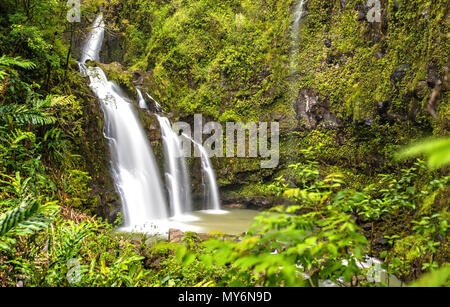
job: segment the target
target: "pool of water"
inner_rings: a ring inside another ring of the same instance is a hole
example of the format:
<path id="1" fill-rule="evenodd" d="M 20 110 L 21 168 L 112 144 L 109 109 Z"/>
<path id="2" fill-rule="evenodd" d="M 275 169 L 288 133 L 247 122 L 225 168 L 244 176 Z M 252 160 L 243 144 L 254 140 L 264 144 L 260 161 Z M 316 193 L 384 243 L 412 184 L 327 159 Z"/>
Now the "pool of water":
<path id="1" fill-rule="evenodd" d="M 215 231 L 233 235 L 241 234 L 250 228 L 252 222 L 259 212 L 255 210 L 239 209 L 231 209 L 227 210 L 209 210 L 192 212 L 188 214 L 176 217 L 173 217 L 167 220 L 159 220 L 149 221 L 145 224 L 119 228 L 118 232 L 131 232 L 144 233 L 163 236 L 166 237 L 170 228 L 178 229 L 184 232 L 189 231 L 200 233 L 206 233 Z"/>

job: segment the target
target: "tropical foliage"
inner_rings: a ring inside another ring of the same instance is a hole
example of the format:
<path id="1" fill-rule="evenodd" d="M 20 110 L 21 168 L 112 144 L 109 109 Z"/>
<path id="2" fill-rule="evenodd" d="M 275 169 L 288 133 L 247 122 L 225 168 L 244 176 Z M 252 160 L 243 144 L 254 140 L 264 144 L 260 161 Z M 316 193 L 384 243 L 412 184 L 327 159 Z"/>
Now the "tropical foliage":
<path id="1" fill-rule="evenodd" d="M 0 1 L 0 209 L 0 286 L 199 286 L 383 286 L 389 284 L 386 279 L 374 279 L 370 256 L 384 261 L 381 268 L 410 286 L 450 286 L 449 251 L 450 150 L 449 131 L 449 97 L 445 75 L 449 49 L 447 1 L 383 1 L 385 13 L 380 23 L 371 24 L 364 19 L 366 11 L 360 0 L 336 1 L 308 0 L 295 47 L 290 31 L 296 0 L 177 0 L 171 1 L 81 0 L 81 23 L 68 23 L 66 1 L 42 0 Z M 107 72 L 128 89 L 134 90 L 133 81 L 145 86 L 173 117 L 190 120 L 195 112 L 217 121 L 279 121 L 281 125 L 280 167 L 272 170 L 255 170 L 254 161 L 227 159 L 214 161 L 224 194 L 246 198 L 259 197 L 271 201 L 271 208 L 260 213 L 248 231 L 235 237 L 212 232 L 206 236 L 188 232 L 176 243 L 154 236 L 116 232 L 122 215 L 107 220 L 100 218 L 118 202 L 117 197 L 104 197 L 103 193 L 115 194 L 102 133 L 103 115 L 76 64 L 77 50 L 98 11 L 104 12 L 109 50 L 102 52 L 106 62 L 118 62 Z M 307 130 L 300 111 L 305 91 L 317 103 L 308 114 L 316 123 Z"/>

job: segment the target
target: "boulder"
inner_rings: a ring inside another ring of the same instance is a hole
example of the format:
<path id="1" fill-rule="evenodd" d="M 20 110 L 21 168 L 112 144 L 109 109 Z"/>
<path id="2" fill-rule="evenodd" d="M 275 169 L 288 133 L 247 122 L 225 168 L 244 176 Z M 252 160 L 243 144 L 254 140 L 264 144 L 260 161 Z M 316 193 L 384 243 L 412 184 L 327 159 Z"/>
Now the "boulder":
<path id="1" fill-rule="evenodd" d="M 168 234 L 168 241 L 170 242 L 177 243 L 181 242 L 181 241 L 185 234 L 186 233 L 178 229 L 170 228 Z"/>

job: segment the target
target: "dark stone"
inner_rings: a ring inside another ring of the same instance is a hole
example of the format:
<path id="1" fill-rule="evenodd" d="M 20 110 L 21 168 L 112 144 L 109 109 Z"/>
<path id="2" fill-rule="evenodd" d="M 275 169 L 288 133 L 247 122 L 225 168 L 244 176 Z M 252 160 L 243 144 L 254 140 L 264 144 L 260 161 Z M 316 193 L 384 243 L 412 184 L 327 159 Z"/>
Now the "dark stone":
<path id="1" fill-rule="evenodd" d="M 144 84 L 144 76 L 142 72 L 140 71 L 134 71 L 133 73 L 132 71 L 133 80 L 133 84 L 136 86 L 143 86 Z"/>
<path id="2" fill-rule="evenodd" d="M 380 124 L 392 123 L 392 119 L 389 114 L 388 114 L 391 103 L 390 101 L 381 101 L 379 102 L 378 103 L 377 112 L 380 119 Z"/>
<path id="3" fill-rule="evenodd" d="M 315 94 L 313 90 L 309 89 L 302 89 L 300 92 L 294 107 L 296 112 L 296 117 L 306 129 L 313 129 L 321 125 L 332 128 L 340 126 L 340 122 L 331 112 L 331 107 L 328 101 L 323 101 Z"/>
<path id="4" fill-rule="evenodd" d="M 363 224 L 362 227 L 364 230 L 369 231 L 372 229 L 372 223 L 365 223 L 367 224 Z"/>
<path id="5" fill-rule="evenodd" d="M 105 31 L 104 39 L 103 41 L 103 45 L 100 52 L 100 62 L 108 64 L 109 63 L 115 62 L 124 63 L 124 58 L 126 51 L 125 45 L 125 39 L 124 35 L 117 31 L 118 32 Z"/>
<path id="6" fill-rule="evenodd" d="M 409 65 L 405 64 L 404 64 L 399 67 L 397 67 L 394 71 L 394 72 L 392 76 L 392 80 L 395 82 L 401 82 L 406 75 L 408 68 L 409 70 Z"/>
<path id="7" fill-rule="evenodd" d="M 427 79 L 427 83 L 430 88 L 434 88 L 438 83 L 440 80 L 439 73 L 438 75 L 437 69 L 433 62 L 430 62 L 428 66 L 428 72 Z"/>
<path id="8" fill-rule="evenodd" d="M 357 19 L 358 21 L 362 21 L 366 20 L 366 18 L 367 12 L 363 11 L 364 10 L 359 10 L 358 13 Z"/>
<path id="9" fill-rule="evenodd" d="M 327 48 L 330 48 L 332 45 L 332 40 L 329 38 L 327 38 L 324 43 Z"/>
<path id="10" fill-rule="evenodd" d="M 356 5 L 356 9 L 358 12 L 357 20 L 360 21 L 366 21 L 367 19 L 368 8 L 364 3 L 360 2 Z"/>

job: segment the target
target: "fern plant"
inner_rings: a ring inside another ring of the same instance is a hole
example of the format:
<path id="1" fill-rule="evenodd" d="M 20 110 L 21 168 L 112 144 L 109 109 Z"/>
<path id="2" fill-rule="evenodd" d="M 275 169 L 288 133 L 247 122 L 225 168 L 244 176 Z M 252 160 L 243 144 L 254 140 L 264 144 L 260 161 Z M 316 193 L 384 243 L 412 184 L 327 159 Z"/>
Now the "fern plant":
<path id="1" fill-rule="evenodd" d="M 22 181 L 20 175 L 16 174 L 16 178 L 9 177 L 13 181 L 0 181 L 7 186 L 0 189 L 12 196 L 17 196 L 12 198 L 14 201 L 9 198 L 0 202 L 0 208 L 5 206 L 5 204 L 9 206 L 14 205 L 15 200 L 21 203 L 15 208 L 3 214 L 0 218 L 0 249 L 11 251 L 17 242 L 17 237 L 25 236 L 44 229 L 52 222 L 52 217 L 54 217 L 59 208 L 55 202 L 48 202 L 42 205 L 41 204 L 42 201 L 40 197 L 32 197 L 29 192 L 27 187 L 30 177 Z"/>
<path id="2" fill-rule="evenodd" d="M 0 123 L 11 123 L 14 121 L 20 124 L 46 125 L 51 124 L 55 122 L 55 118 L 52 116 L 50 116 L 38 108 L 34 107 L 30 107 L 26 105 L 11 104 L 7 105 L 0 105 Z"/>
<path id="3" fill-rule="evenodd" d="M 0 80 L 2 80 L 6 78 L 6 76 L 11 75 L 9 74 L 17 75 L 17 71 L 12 67 L 17 67 L 29 70 L 35 68 L 36 66 L 32 61 L 20 58 L 21 57 L 10 57 L 3 55 L 0 58 Z"/>

